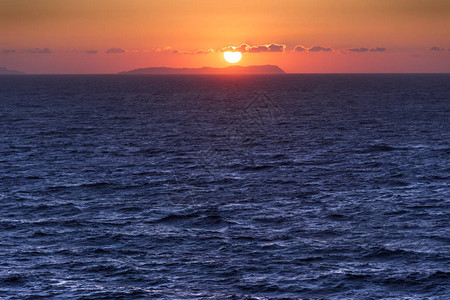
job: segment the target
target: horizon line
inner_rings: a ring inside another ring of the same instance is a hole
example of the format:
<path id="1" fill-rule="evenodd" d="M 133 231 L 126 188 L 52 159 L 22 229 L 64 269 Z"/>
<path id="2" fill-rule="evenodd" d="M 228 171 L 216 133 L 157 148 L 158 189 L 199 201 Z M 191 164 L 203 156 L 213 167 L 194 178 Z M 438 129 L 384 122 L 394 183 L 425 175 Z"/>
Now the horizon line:
<path id="1" fill-rule="evenodd" d="M 285 75 L 320 74 L 333 74 L 337 75 L 342 74 L 342 75 L 351 74 L 436 74 L 440 75 L 450 74 L 450 72 L 288 72 L 276 74 L 257 74 L 259 73 L 251 74 L 195 74 L 121 74 L 117 73 L 33 73 L 11 74 L 0 74 L 0 76 L 12 76 L 47 75 L 106 75 L 129 76 L 180 76 L 178 75 L 187 76 L 231 76 L 236 75 L 249 76 L 258 75 L 281 76 Z"/>

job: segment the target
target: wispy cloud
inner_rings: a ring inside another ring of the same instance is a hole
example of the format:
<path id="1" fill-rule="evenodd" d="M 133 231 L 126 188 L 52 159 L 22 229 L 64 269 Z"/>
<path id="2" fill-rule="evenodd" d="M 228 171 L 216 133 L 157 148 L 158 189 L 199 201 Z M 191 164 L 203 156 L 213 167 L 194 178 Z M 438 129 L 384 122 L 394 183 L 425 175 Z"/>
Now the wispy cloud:
<path id="1" fill-rule="evenodd" d="M 144 52 L 156 53 L 167 54 L 177 54 L 181 55 L 186 54 L 196 55 L 201 54 L 209 54 L 214 52 L 214 50 L 212 49 L 206 49 L 208 50 L 200 49 L 192 51 L 181 50 L 172 48 L 173 47 L 168 46 L 168 47 L 153 49 Z"/>
<path id="2" fill-rule="evenodd" d="M 98 50 L 88 50 L 87 49 L 86 54 L 98 54 Z"/>
<path id="3" fill-rule="evenodd" d="M 434 46 L 436 47 L 432 47 L 431 46 L 430 51 L 445 51 L 445 49 L 443 48 L 438 47 Z"/>
<path id="4" fill-rule="evenodd" d="M 32 49 L 27 49 L 26 51 L 27 53 L 36 54 L 49 54 L 54 53 L 48 48 L 30 48 Z"/>
<path id="5" fill-rule="evenodd" d="M 17 51 L 14 49 L 3 49 L 1 52 L 4 54 L 14 53 Z"/>
<path id="6" fill-rule="evenodd" d="M 173 50 L 173 53 L 176 54 L 191 54 L 195 55 L 202 54 L 207 54 L 212 53 L 215 51 L 212 49 L 205 50 L 201 49 L 198 49 L 200 50 L 193 51 L 175 50 Z"/>
<path id="7" fill-rule="evenodd" d="M 386 50 L 386 48 L 378 47 L 369 49 L 369 48 L 362 47 L 360 48 L 354 48 L 344 49 L 344 51 L 351 52 L 385 52 Z"/>
<path id="8" fill-rule="evenodd" d="M 126 53 L 126 51 L 124 49 L 120 48 L 111 48 L 107 50 L 106 49 L 105 53 L 110 54 L 115 54 Z"/>
<path id="9" fill-rule="evenodd" d="M 387 48 L 379 47 L 373 48 L 361 47 L 349 48 L 340 50 L 338 49 L 333 49 L 332 47 L 317 45 L 315 45 L 309 48 L 303 45 L 297 45 L 293 48 L 292 52 L 334 52 L 341 53 L 352 52 L 356 53 L 375 52 L 385 52 Z"/>

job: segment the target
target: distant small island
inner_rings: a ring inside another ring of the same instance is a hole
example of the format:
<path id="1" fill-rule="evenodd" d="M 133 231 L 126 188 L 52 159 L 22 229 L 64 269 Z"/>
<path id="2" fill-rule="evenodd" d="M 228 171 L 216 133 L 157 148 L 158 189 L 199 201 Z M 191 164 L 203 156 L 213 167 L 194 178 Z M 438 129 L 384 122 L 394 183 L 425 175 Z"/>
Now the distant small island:
<path id="1" fill-rule="evenodd" d="M 0 75 L 16 75 L 25 74 L 22 72 L 14 70 L 10 70 L 5 67 L 0 67 Z"/>
<path id="2" fill-rule="evenodd" d="M 273 65 L 262 65 L 260 66 L 231 66 L 223 68 L 201 67 L 203 68 L 179 68 L 157 67 L 153 67 L 136 69 L 129 71 L 121 72 L 118 74 L 127 75 L 153 74 L 155 75 L 171 75 L 198 74 L 286 74 L 282 69 L 277 66 Z"/>

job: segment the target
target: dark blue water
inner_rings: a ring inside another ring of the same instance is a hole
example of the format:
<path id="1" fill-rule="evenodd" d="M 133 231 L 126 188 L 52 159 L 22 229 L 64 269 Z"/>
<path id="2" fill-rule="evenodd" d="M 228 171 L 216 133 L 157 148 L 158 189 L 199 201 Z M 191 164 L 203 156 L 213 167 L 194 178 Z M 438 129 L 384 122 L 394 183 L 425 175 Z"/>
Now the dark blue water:
<path id="1" fill-rule="evenodd" d="M 308 298 L 315 299 L 450 298 L 450 250 L 450 75 L 297 75 L 275 76 L 4 76 L 0 77 L 0 299 L 53 298 L 275 299 Z"/>

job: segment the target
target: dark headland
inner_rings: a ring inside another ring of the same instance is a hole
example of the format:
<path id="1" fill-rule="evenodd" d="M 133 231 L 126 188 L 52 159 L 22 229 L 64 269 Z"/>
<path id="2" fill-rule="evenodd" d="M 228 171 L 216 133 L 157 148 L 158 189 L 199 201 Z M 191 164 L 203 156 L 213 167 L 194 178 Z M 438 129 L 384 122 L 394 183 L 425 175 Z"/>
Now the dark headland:
<path id="1" fill-rule="evenodd" d="M 283 70 L 277 66 L 273 65 L 262 65 L 260 66 L 231 66 L 223 68 L 201 67 L 203 68 L 179 68 L 157 67 L 142 68 L 129 71 L 121 72 L 118 74 L 131 75 L 148 74 L 161 75 L 165 74 L 170 75 L 183 74 L 286 74 Z"/>

